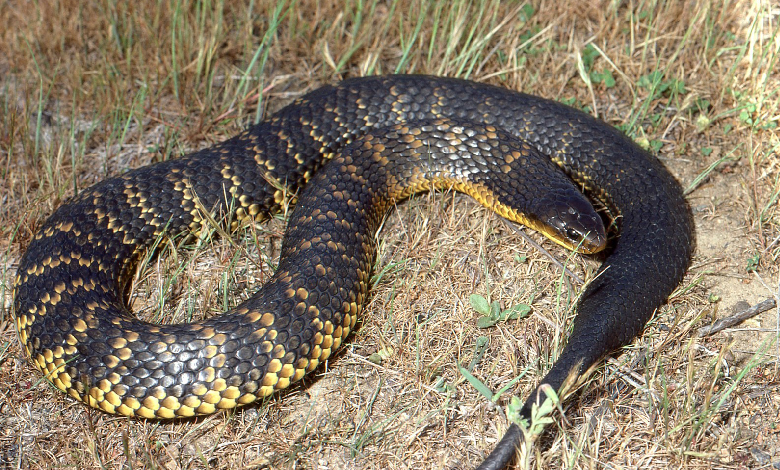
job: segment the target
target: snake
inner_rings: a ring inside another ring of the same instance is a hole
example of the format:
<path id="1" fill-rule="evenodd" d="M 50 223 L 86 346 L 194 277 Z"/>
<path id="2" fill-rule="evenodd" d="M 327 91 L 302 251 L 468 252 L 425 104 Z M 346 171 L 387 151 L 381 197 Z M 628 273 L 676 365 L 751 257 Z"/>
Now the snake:
<path id="1" fill-rule="evenodd" d="M 566 346 L 519 412 L 528 419 L 544 385 L 557 390 L 570 375 L 580 376 L 606 356 L 639 335 L 653 314 L 680 283 L 690 263 L 694 244 L 692 216 L 679 184 L 660 161 L 616 128 L 566 104 L 502 87 L 460 79 L 417 75 L 391 75 L 354 78 L 316 89 L 230 139 L 191 154 L 125 172 L 85 189 L 57 209 L 40 228 L 21 257 L 15 281 L 12 314 L 25 354 L 55 387 L 87 405 L 111 413 L 145 419 L 168 419 L 201 415 L 252 403 L 290 385 L 318 367 L 347 338 L 367 300 L 376 251 L 375 235 L 389 207 L 417 192 L 443 187 L 465 192 L 496 213 L 536 229 L 561 245 L 589 254 L 605 248 L 601 268 L 580 296 Z M 277 270 L 259 291 L 224 314 L 186 324 L 155 324 L 140 320 L 129 310 L 127 297 L 138 261 L 161 237 L 196 236 L 217 219 L 231 230 L 280 212 L 288 202 L 296 202 L 286 229 Z M 486 470 L 503 468 L 514 456 L 522 433 L 518 425 L 511 423 L 504 436 L 479 468 Z M 582 193 L 604 205 L 613 219 L 608 240 L 602 217 Z"/>

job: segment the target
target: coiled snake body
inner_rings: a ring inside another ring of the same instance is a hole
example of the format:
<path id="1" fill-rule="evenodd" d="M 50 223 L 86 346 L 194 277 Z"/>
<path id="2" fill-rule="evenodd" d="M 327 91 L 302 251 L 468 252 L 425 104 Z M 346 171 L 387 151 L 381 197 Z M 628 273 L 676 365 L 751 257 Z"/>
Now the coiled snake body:
<path id="1" fill-rule="evenodd" d="M 350 332 L 365 300 L 375 251 L 373 237 L 385 212 L 395 200 L 431 187 L 456 187 L 505 216 L 533 226 L 568 246 L 594 252 L 605 245 L 601 221 L 551 161 L 618 215 L 619 235 L 597 276 L 582 296 L 568 345 L 542 382 L 557 388 L 571 371 L 581 372 L 640 333 L 654 311 L 679 283 L 689 263 L 693 242 L 692 218 L 679 186 L 661 163 L 612 127 L 566 105 L 496 87 L 461 80 L 419 76 L 390 76 L 355 79 L 318 89 L 289 105 L 270 119 L 221 144 L 181 158 L 135 170 L 90 187 L 57 210 L 41 229 L 21 260 L 15 286 L 14 314 L 21 342 L 33 362 L 59 389 L 90 405 L 112 413 L 149 418 L 192 416 L 252 402 L 299 379 L 329 355 Z M 280 210 L 285 194 L 301 194 L 289 223 L 277 273 L 257 294 L 222 316 L 186 325 L 155 325 L 139 321 L 127 309 L 124 294 L 137 260 L 162 233 L 198 232 L 209 219 L 225 217 L 234 227 L 246 218 L 261 219 Z M 499 468 L 513 455 L 519 432 L 514 424 L 482 468 Z M 522 414 L 527 415 L 536 393 L 528 401 Z"/>

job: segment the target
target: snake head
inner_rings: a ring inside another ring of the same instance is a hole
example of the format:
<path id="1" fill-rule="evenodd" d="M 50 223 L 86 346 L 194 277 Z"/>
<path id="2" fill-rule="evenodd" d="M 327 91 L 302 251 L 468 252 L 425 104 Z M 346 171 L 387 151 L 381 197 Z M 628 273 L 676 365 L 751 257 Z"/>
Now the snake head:
<path id="1" fill-rule="evenodd" d="M 548 229 L 544 234 L 555 242 L 569 249 L 586 254 L 596 253 L 603 250 L 606 246 L 607 238 L 603 222 L 589 201 L 580 193 L 568 194 L 563 197 L 558 197 L 554 199 L 546 206 L 545 215 L 539 218 Z"/>

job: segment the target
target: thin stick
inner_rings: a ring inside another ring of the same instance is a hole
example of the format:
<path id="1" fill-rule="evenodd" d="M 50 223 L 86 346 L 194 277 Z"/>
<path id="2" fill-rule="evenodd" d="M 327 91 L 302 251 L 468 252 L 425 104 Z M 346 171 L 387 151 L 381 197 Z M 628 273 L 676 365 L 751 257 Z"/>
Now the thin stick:
<path id="1" fill-rule="evenodd" d="M 713 324 L 699 329 L 697 333 L 699 337 L 710 335 L 735 325 L 749 318 L 776 307 L 776 301 L 773 299 L 767 299 L 745 310 L 731 316 L 720 319 Z"/>

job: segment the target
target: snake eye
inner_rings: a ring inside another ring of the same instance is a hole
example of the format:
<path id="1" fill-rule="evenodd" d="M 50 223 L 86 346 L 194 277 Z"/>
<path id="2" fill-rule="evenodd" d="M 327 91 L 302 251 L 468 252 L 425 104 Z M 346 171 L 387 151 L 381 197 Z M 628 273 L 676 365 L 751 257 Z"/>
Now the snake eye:
<path id="1" fill-rule="evenodd" d="M 582 236 L 579 232 L 572 228 L 567 228 L 566 231 L 566 235 L 569 239 L 578 243 L 582 241 L 583 237 Z"/>

